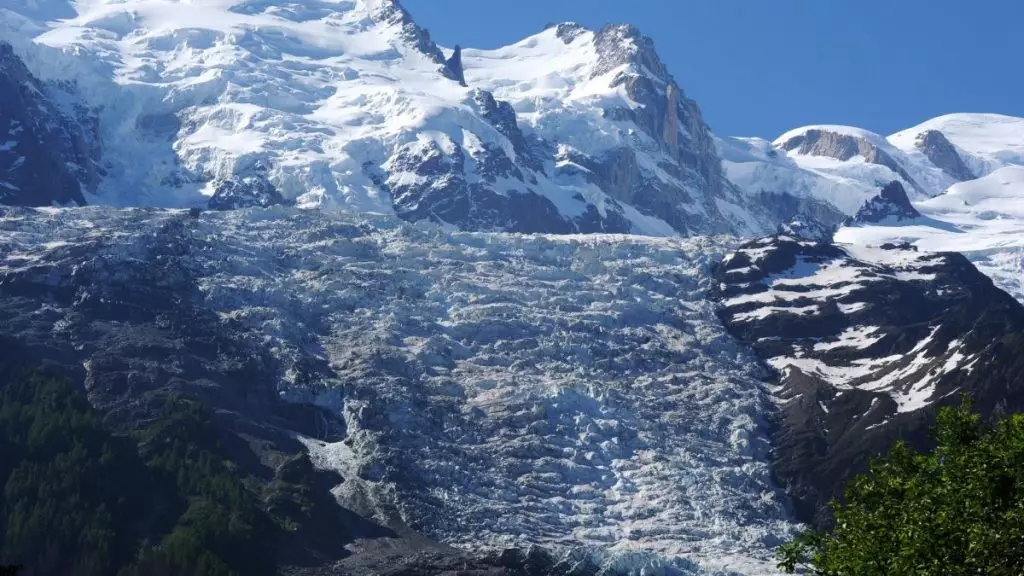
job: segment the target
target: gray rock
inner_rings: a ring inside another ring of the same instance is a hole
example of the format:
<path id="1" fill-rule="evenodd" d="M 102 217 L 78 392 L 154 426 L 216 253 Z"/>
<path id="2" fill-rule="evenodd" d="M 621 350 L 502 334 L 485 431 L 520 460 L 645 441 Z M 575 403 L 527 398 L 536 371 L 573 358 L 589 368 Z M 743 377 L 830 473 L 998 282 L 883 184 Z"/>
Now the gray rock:
<path id="1" fill-rule="evenodd" d="M 836 226 L 827 226 L 812 218 L 800 217 L 798 216 L 780 225 L 778 230 L 779 234 L 801 239 L 819 242 L 831 242 L 836 230 Z"/>
<path id="2" fill-rule="evenodd" d="M 594 74 L 603 75 L 626 64 L 628 68 L 614 79 L 612 85 L 623 87 L 632 100 L 641 104 L 637 108 L 617 107 L 604 110 L 604 114 L 613 119 L 635 123 L 672 161 L 659 167 L 683 184 L 665 181 L 633 169 L 628 157 L 637 150 L 617 150 L 595 161 L 603 165 L 597 172 L 605 176 L 597 183 L 612 190 L 611 195 L 632 205 L 643 213 L 661 218 L 682 233 L 713 233 L 737 231 L 736 223 L 721 213 L 718 201 L 725 200 L 738 205 L 749 204 L 749 199 L 740 197 L 725 178 L 712 134 L 695 102 L 687 97 L 658 56 L 652 40 L 630 25 L 606 26 L 596 34 L 595 43 L 600 62 Z"/>
<path id="3" fill-rule="evenodd" d="M 418 51 L 443 67 L 446 60 L 441 50 L 432 39 L 428 31 L 416 24 L 409 13 L 404 8 L 398 0 L 381 0 L 376 10 L 372 15 L 373 19 L 377 22 L 400 26 L 405 40 Z"/>
<path id="4" fill-rule="evenodd" d="M 977 177 L 966 164 L 954 146 L 945 136 L 942 132 L 935 130 L 928 130 L 918 135 L 915 144 L 916 148 L 926 155 L 931 162 L 951 177 L 959 181 L 973 180 Z"/>
<path id="5" fill-rule="evenodd" d="M 574 22 L 557 23 L 548 24 L 544 29 L 556 28 L 556 34 L 561 40 L 567 44 L 571 43 L 582 34 L 588 30 L 584 27 Z"/>
<path id="6" fill-rule="evenodd" d="M 504 230 L 519 232 L 543 232 L 566 233 L 577 230 L 574 224 L 563 218 L 551 201 L 528 189 L 526 182 L 522 191 L 508 194 L 499 194 L 488 187 L 486 180 L 502 176 L 523 176 L 501 149 L 488 148 L 474 160 L 459 146 L 449 155 L 435 143 L 424 146 L 415 143 L 399 150 L 388 166 L 389 177 L 385 180 L 380 175 L 372 176 L 390 194 L 397 216 L 410 221 L 427 220 L 455 225 L 469 231 Z M 467 162 L 477 162 L 486 182 L 471 182 L 466 178 Z M 410 179 L 400 175 L 411 174 L 420 178 Z"/>
<path id="7" fill-rule="evenodd" d="M 284 198 L 270 181 L 263 175 L 253 175 L 255 176 L 238 177 L 227 179 L 218 184 L 215 192 L 209 201 L 208 208 L 212 210 L 230 210 L 255 207 L 268 207 L 276 205 L 287 205 L 292 203 Z"/>

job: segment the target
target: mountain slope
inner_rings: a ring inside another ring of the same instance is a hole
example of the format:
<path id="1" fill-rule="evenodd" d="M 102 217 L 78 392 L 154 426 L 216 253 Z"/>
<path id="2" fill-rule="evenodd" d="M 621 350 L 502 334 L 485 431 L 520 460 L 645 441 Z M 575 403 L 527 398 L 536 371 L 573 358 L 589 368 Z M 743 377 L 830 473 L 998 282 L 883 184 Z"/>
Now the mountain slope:
<path id="1" fill-rule="evenodd" d="M 965 255 L 1002 288 L 1020 299 L 1024 299 L 1024 172 L 1024 166 L 1007 166 L 978 179 L 957 184 L 941 195 L 913 205 L 924 217 L 920 219 L 874 225 L 867 223 L 858 223 L 838 229 L 835 238 L 837 242 L 856 245 L 877 246 L 886 243 L 911 243 L 922 251 L 933 252 L 957 251 Z"/>
<path id="2" fill-rule="evenodd" d="M 951 114 L 932 119 L 912 128 L 891 135 L 888 139 L 892 144 L 909 154 L 918 153 L 924 154 L 941 167 L 948 164 L 940 159 L 944 156 L 941 143 L 936 148 L 929 143 L 938 134 L 951 144 L 968 172 L 963 175 L 984 176 L 1000 168 L 1015 165 L 1024 165 L 1024 119 L 1015 117 L 996 114 Z M 959 171 L 956 159 L 950 159 L 950 171 Z M 971 178 L 957 178 L 962 181 Z"/>
<path id="3" fill-rule="evenodd" d="M 101 146 L 96 134 L 96 123 L 93 111 L 75 103 L 73 91 L 68 85 L 41 81 L 31 74 L 9 44 L 0 42 L 0 204 L 85 205 L 84 193 L 94 190 L 104 174 L 98 163 Z"/>
<path id="4" fill-rule="evenodd" d="M 864 217 L 849 219 L 834 238 L 844 244 L 867 246 L 910 243 L 926 252 L 961 252 L 1005 290 L 1024 300 L 1024 245 L 1021 241 L 1022 217 L 1018 208 L 1024 198 L 1024 180 L 1019 176 L 1024 162 L 1024 119 L 992 114 L 953 114 L 934 119 L 884 138 L 860 129 L 838 126 L 819 126 L 793 130 L 772 143 L 760 139 L 718 138 L 727 175 L 746 193 L 754 196 L 788 189 L 794 196 L 825 201 L 851 217 L 857 216 L 892 182 L 899 183 L 910 200 L 897 208 L 902 217 L 885 219 Z M 896 209 L 891 203 L 881 202 L 886 210 Z"/>
<path id="5" fill-rule="evenodd" d="M 491 51 L 466 50 L 464 59 L 468 81 L 492 91 L 496 97 L 507 100 L 534 134 L 558 146 L 555 152 L 556 178 L 561 185 L 589 196 L 600 190 L 619 201 L 638 208 L 646 214 L 661 218 L 683 233 L 754 232 L 764 229 L 765 223 L 751 201 L 735 191 L 725 179 L 711 133 L 696 103 L 687 98 L 657 55 L 652 40 L 630 26 L 609 26 L 595 32 L 568 22 L 550 28 L 511 46 Z"/>
<path id="6" fill-rule="evenodd" d="M 772 392 L 784 415 L 773 433 L 775 472 L 795 500 L 800 518 L 820 524 L 828 523 L 827 501 L 840 495 L 843 480 L 865 469 L 869 457 L 886 449 L 900 437 L 917 446 L 927 445 L 927 429 L 938 405 L 958 402 L 960 394 L 969 393 L 983 412 L 1024 410 L 1024 381 L 1020 348 L 1024 338 L 1024 307 L 996 286 L 959 254 L 927 254 L 890 245 L 883 249 L 813 243 L 782 236 L 750 242 L 726 258 L 719 274 L 720 315 L 732 333 L 751 345 L 778 374 L 778 386 Z"/>

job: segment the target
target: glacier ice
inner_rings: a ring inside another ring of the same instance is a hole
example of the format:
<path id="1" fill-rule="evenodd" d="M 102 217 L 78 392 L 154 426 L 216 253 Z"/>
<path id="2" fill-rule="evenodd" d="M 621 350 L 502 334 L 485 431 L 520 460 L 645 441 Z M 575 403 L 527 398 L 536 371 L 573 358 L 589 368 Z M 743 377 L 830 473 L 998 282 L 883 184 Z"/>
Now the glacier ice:
<path id="1" fill-rule="evenodd" d="M 334 492 L 349 507 L 388 524 L 408 527 L 473 550 L 538 544 L 621 565 L 657 565 L 677 557 L 701 573 L 773 574 L 772 547 L 797 530 L 769 473 L 766 417 L 774 410 L 765 388 L 766 374 L 750 351 L 727 334 L 707 296 L 712 283 L 711 268 L 735 242 L 727 238 L 664 238 L 606 235 L 553 236 L 453 232 L 433 225 L 404 223 L 393 217 L 340 214 L 281 207 L 190 215 L 187 211 L 90 207 L 71 210 L 6 209 L 0 216 L 0 274 L 24 273 L 71 246 L 92 245 L 109 264 L 138 258 L 138 246 L 156 243 L 168 223 L 180 219 L 188 235 L 188 253 L 175 265 L 191 271 L 203 307 L 217 313 L 226 327 L 279 359 L 279 392 L 286 400 L 318 403 L 338 416 L 345 429 L 305 441 L 320 466 L 337 469 L 346 480 Z"/>

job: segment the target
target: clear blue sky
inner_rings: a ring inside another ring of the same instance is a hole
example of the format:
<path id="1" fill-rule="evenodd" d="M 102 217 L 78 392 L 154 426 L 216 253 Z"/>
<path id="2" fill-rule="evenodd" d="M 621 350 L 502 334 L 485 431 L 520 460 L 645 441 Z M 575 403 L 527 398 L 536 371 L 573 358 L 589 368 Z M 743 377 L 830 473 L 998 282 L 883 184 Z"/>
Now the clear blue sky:
<path id="1" fill-rule="evenodd" d="M 688 95 L 697 100 L 713 130 L 724 135 L 776 136 L 791 128 L 814 123 L 850 124 L 887 134 L 949 112 L 994 112 L 1024 117 L 1024 0 L 403 0 L 403 4 L 441 45 L 487 48 L 509 44 L 540 30 L 549 22 L 575 21 L 592 28 L 619 22 L 633 23 L 654 40 L 660 54 Z"/>

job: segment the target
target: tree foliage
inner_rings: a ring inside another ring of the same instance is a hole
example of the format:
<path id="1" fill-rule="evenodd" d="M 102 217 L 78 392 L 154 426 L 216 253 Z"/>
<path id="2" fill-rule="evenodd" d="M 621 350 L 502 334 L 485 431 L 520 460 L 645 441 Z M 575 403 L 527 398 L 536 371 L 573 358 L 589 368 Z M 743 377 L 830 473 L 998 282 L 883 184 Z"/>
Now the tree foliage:
<path id="1" fill-rule="evenodd" d="M 779 567 L 790 574 L 799 570 L 820 576 L 931 575 L 955 576 L 960 575 L 1017 576 L 1024 573 L 1024 415 L 1013 415 L 987 425 L 966 400 L 961 406 L 940 408 L 933 433 L 938 446 L 929 454 L 921 454 L 898 442 L 885 457 L 874 459 L 867 474 L 855 478 L 846 488 L 844 504 L 832 503 L 836 521 L 832 530 L 806 533 L 779 548 Z"/>
<path id="2" fill-rule="evenodd" d="M 199 576 L 255 575 L 274 573 L 273 553 L 277 528 L 226 454 L 220 440 L 226 436 L 202 406 L 192 401 L 172 397 L 156 417 L 132 437 L 111 434 L 74 384 L 31 368 L 0 366 L 0 564 L 22 565 L 36 574 Z"/>

